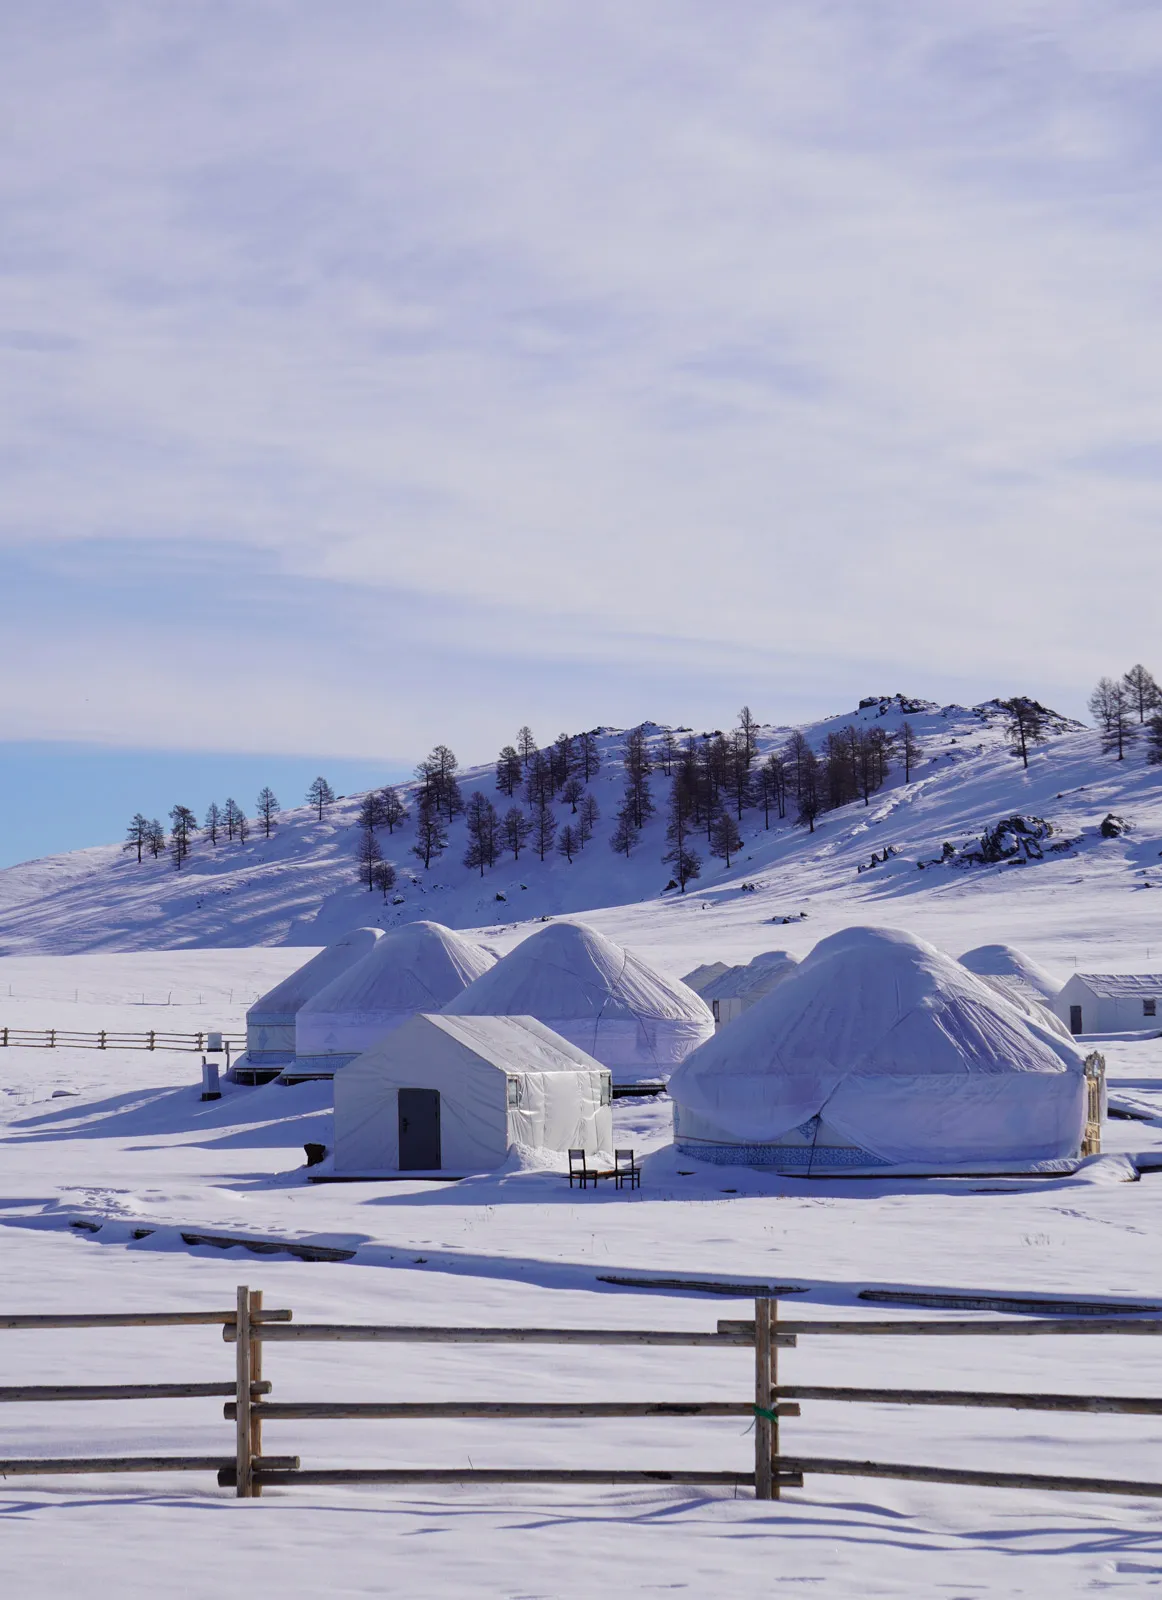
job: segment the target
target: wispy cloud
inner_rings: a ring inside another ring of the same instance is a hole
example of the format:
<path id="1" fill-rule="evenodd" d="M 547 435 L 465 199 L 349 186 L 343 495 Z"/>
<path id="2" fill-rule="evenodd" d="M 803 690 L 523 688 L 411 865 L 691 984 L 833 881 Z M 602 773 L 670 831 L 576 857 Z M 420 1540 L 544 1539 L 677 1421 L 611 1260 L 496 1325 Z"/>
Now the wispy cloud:
<path id="1" fill-rule="evenodd" d="M 247 696 L 204 697 L 180 719 L 181 738 L 230 749 L 261 736 L 277 747 L 412 752 L 427 728 L 459 723 L 484 752 L 524 712 L 556 721 L 681 714 L 741 689 L 766 716 L 879 687 L 1027 688 L 1077 705 L 1089 679 L 1149 652 L 1154 632 L 1146 598 L 1162 574 L 1153 461 L 1162 341 L 1154 313 L 1160 240 L 1162 17 L 1143 5 L 1020 4 L 728 4 L 316 5 L 278 0 L 77 8 L 47 2 L 0 16 L 7 135 L 0 156 L 0 530 L 18 606 L 8 637 L 0 735 L 155 737 L 145 680 L 175 694 L 197 660 L 246 683 Z M 117 604 L 145 581 L 149 608 Z"/>

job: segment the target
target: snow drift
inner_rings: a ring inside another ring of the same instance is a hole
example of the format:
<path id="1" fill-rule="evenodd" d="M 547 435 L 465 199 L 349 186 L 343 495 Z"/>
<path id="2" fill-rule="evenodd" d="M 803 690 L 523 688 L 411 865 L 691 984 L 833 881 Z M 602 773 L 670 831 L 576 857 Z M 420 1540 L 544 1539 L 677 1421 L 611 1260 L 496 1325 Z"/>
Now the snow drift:
<path id="1" fill-rule="evenodd" d="M 666 978 L 609 938 L 578 922 L 557 921 L 526 939 L 445 1008 L 450 1016 L 531 1015 L 612 1070 L 615 1083 L 665 1076 L 715 1030 L 712 1014 L 700 997 L 680 981 Z"/>
<path id="2" fill-rule="evenodd" d="M 1024 1013 L 964 967 L 913 935 L 889 929 L 851 928 L 821 941 L 795 971 L 733 1024 L 689 1056 L 670 1079 L 676 1145 L 682 1153 L 720 1162 L 765 1165 L 810 1172 L 910 1163 L 930 1165 L 1054 1160 L 1079 1154 L 1087 1107 L 1084 1057 L 1068 1039 Z"/>
<path id="3" fill-rule="evenodd" d="M 297 1014 L 295 1074 L 328 1076 L 416 1013 L 440 1011 L 492 965 L 496 957 L 465 937 L 431 921 L 420 921 L 386 932 L 362 959 L 306 1001 Z"/>

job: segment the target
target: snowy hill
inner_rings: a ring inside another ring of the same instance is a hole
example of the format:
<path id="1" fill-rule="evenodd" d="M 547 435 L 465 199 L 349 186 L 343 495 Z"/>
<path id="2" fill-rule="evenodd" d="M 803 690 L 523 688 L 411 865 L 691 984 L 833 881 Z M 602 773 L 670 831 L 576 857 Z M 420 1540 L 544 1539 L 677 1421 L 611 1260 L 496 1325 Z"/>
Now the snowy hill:
<path id="1" fill-rule="evenodd" d="M 920 757 L 907 784 L 897 761 L 879 792 L 819 816 L 814 834 L 793 823 L 793 802 L 783 820 L 752 806 L 743 814 L 741 851 L 728 868 L 707 854 L 705 836 L 694 839 L 704 864 L 685 896 L 663 891 L 671 874 L 662 861 L 670 780 L 658 769 L 650 778 L 656 808 L 628 859 L 609 848 L 624 784 L 619 731 L 600 731 L 601 768 L 589 784 L 601 812 L 593 837 L 571 863 L 554 850 L 542 862 L 530 847 L 481 873 L 462 864 L 466 840 L 464 816 L 452 823 L 448 850 L 426 869 L 415 859 L 415 786 L 401 790 L 412 814 L 404 827 L 377 835 L 385 858 L 397 865 L 398 883 L 389 899 L 358 881 L 359 795 L 339 799 L 320 822 L 308 807 L 282 813 L 271 837 L 211 846 L 199 837 L 180 872 L 166 856 L 140 863 L 117 844 L 44 859 L 0 872 L 0 954 L 22 954 L 272 945 L 319 946 L 353 926 L 433 918 L 455 928 L 484 927 L 501 936 L 544 916 L 625 908 L 617 920 L 623 932 L 646 917 L 655 933 L 700 919 L 699 947 L 747 955 L 762 942 L 809 946 L 825 929 L 858 920 L 899 923 L 919 929 L 952 916 L 966 895 L 991 897 L 997 905 L 997 937 L 1019 935 L 1023 906 L 1052 899 L 1055 926 L 1082 942 L 1115 925 L 1133 958 L 1150 948 L 1153 895 L 1141 892 L 1162 879 L 1162 768 L 1147 766 L 1139 747 L 1122 764 L 1100 752 L 1096 733 L 1057 717 L 1025 769 L 1009 751 L 996 705 L 939 707 L 898 698 L 874 700 L 802 730 L 813 748 L 852 723 L 896 731 L 906 716 L 921 743 Z M 1018 852 L 990 865 L 968 859 L 983 834 L 1013 814 L 1047 821 L 1052 831 L 1027 846 L 1018 834 L 1001 843 Z M 478 788 L 506 810 L 491 765 L 459 774 L 465 799 Z M 758 734 L 759 757 L 784 745 L 792 729 L 762 726 Z M 1121 837 L 1103 838 L 1099 826 L 1109 811 L 1126 817 L 1131 829 Z M 757 925 L 805 914 L 810 926 L 797 935 L 797 921 L 760 936 Z M 645 725 L 652 753 L 657 753 L 664 730 Z M 563 825 L 573 814 L 559 798 L 553 809 Z M 703 920 L 710 912 L 717 929 L 712 937 Z"/>

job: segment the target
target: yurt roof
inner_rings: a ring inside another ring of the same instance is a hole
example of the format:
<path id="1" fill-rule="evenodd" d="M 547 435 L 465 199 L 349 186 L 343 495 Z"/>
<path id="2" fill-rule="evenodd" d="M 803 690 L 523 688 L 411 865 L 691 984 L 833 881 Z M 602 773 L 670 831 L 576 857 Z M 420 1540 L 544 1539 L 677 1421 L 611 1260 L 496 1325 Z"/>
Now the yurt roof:
<path id="1" fill-rule="evenodd" d="M 519 944 L 445 1009 L 452 1015 L 530 1015 L 560 1021 L 577 1018 L 628 1019 L 683 1022 L 713 1022 L 704 1000 L 682 982 L 664 977 L 635 955 L 587 925 L 569 921 L 553 922 Z"/>
<path id="2" fill-rule="evenodd" d="M 247 1015 L 287 1015 L 295 1013 L 312 996 L 368 954 L 383 936 L 383 929 L 360 928 L 351 931 L 317 953 L 254 1003 Z"/>
<path id="3" fill-rule="evenodd" d="M 703 994 L 710 983 L 732 969 L 729 964 L 721 961 L 710 963 L 703 963 L 682 977 L 682 982 L 699 994 Z"/>
<path id="4" fill-rule="evenodd" d="M 481 947 L 438 923 L 419 921 L 387 931 L 364 958 L 311 997 L 301 1009 L 300 1016 L 378 1011 L 399 1012 L 440 1010 L 493 964 L 495 957 Z"/>
<path id="5" fill-rule="evenodd" d="M 960 958 L 960 963 L 971 972 L 983 977 L 1015 979 L 1046 1002 L 1051 1001 L 1061 990 L 1062 982 L 1021 950 L 1004 943 L 980 945 L 964 953 Z"/>
<path id="6" fill-rule="evenodd" d="M 392 1058 L 408 1047 L 410 1030 L 433 1027 L 497 1070 L 513 1075 L 529 1072 L 581 1071 L 607 1071 L 599 1062 L 531 1016 L 451 1016 L 446 1013 L 421 1013 L 362 1053 L 353 1064 L 362 1068 L 374 1064 L 377 1056 Z"/>
<path id="7" fill-rule="evenodd" d="M 1019 1009 L 954 960 L 912 934 L 892 929 L 856 926 L 822 940 L 792 974 L 733 1023 L 691 1053 L 670 1078 L 670 1093 L 679 1100 L 685 1088 L 715 1080 L 724 1094 L 732 1081 L 745 1098 L 747 1079 L 778 1077 L 817 1078 L 833 1083 L 849 1073 L 894 1075 L 1046 1073 L 1083 1069 L 1084 1055 L 1069 1041 Z"/>
<path id="8" fill-rule="evenodd" d="M 762 990 L 774 983 L 782 981 L 799 963 L 797 958 L 785 950 L 774 950 L 758 954 L 750 963 L 729 968 L 706 984 L 700 992 L 705 1001 L 743 996 L 757 989 Z"/>

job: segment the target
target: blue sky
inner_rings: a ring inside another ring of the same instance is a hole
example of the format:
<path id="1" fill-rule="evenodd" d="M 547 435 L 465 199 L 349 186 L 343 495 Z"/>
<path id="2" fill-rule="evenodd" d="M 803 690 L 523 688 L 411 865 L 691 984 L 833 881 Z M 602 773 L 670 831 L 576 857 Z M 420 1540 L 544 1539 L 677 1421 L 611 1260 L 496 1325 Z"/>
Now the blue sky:
<path id="1" fill-rule="evenodd" d="M 118 835 L 121 812 L 202 772 L 269 773 L 402 771 L 441 737 L 467 760 L 485 759 L 524 720 L 542 732 L 651 718 L 719 726 L 745 701 L 765 720 L 805 718 L 896 687 L 944 701 L 1026 691 L 1077 715 L 1096 676 L 1150 659 L 1162 549 L 1157 530 L 1162 451 L 1158 298 L 1162 14 L 1146 4 L 742 3 L 538 4 L 193 0 L 178 7 L 48 0 L 0 10 L 0 82 L 8 115 L 0 153 L 0 861 Z M 96 795 L 91 826 L 50 804 L 60 761 Z"/>

